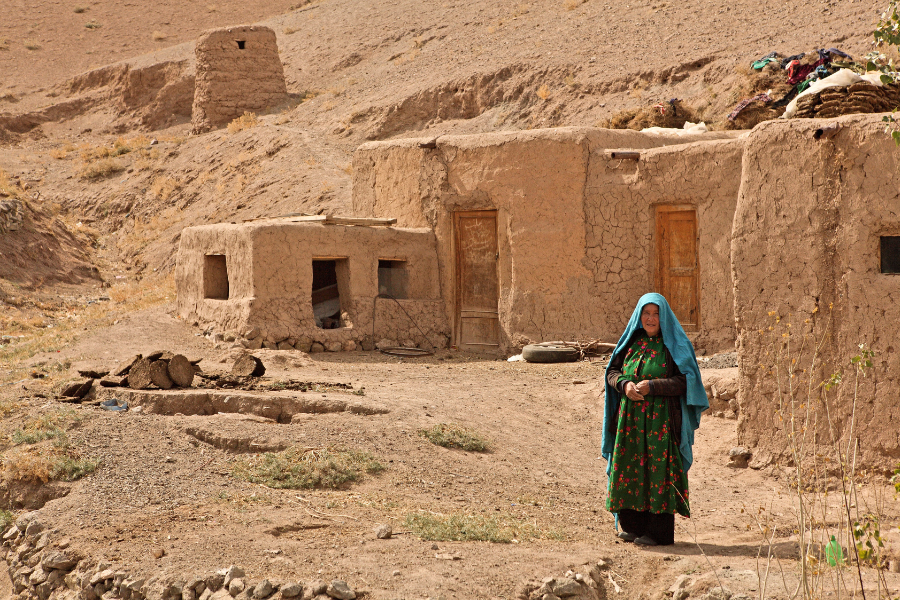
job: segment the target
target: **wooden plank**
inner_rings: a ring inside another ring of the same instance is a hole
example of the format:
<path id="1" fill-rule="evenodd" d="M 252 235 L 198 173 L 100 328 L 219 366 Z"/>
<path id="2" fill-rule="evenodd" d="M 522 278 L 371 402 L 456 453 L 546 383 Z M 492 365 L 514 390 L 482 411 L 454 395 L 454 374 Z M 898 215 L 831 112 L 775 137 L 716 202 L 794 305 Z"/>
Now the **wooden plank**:
<path id="1" fill-rule="evenodd" d="M 360 226 L 390 226 L 396 224 L 397 220 L 396 218 L 376 218 L 354 217 L 330 216 L 330 215 L 325 218 L 325 224 L 355 225 Z"/>

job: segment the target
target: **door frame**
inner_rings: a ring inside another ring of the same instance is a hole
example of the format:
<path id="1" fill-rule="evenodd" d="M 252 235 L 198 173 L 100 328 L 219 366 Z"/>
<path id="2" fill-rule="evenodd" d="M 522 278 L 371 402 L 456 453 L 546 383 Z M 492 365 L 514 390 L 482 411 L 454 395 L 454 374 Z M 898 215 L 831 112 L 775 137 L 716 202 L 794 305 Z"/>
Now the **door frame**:
<path id="1" fill-rule="evenodd" d="M 452 340 L 452 345 L 462 347 L 460 339 L 461 332 L 462 306 L 462 275 L 459 262 L 459 253 L 460 249 L 458 221 L 460 217 L 467 217 L 490 216 L 494 218 L 495 224 L 495 238 L 497 245 L 497 256 L 495 265 L 497 270 L 498 304 L 496 313 L 485 313 L 496 316 L 498 323 L 498 335 L 499 331 L 500 269 L 499 260 L 500 245 L 499 240 L 499 210 L 495 208 L 466 210 L 452 211 L 452 245 L 454 293 L 454 306 Z M 499 336 L 496 344 L 464 344 L 468 346 L 480 346 L 486 348 L 500 348 L 500 341 Z"/>
<path id="2" fill-rule="evenodd" d="M 700 233 L 698 209 L 696 205 L 684 203 L 677 203 L 673 204 L 654 204 L 653 209 L 654 229 L 653 233 L 654 241 L 654 255 L 653 260 L 654 270 L 653 275 L 654 279 L 653 286 L 658 293 L 665 295 L 664 282 L 664 274 L 665 266 L 662 259 L 662 249 L 660 231 L 660 213 L 669 213 L 690 211 L 694 213 L 695 234 L 695 286 L 694 293 L 696 300 L 696 322 L 691 329 L 684 328 L 686 332 L 700 332 L 702 324 L 701 310 L 700 259 Z"/>

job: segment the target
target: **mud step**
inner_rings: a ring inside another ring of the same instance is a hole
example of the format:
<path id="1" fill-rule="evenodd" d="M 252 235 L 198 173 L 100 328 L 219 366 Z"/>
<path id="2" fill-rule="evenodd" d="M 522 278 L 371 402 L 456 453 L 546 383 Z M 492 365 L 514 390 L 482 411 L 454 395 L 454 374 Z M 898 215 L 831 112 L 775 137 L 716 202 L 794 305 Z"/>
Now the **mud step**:
<path id="1" fill-rule="evenodd" d="M 250 414 L 274 420 L 279 423 L 289 423 L 295 414 L 316 414 L 346 412 L 362 415 L 386 414 L 390 411 L 383 406 L 368 402 L 351 401 L 343 394 L 332 394 L 312 396 L 300 394 L 241 392 L 197 389 L 147 390 L 133 390 L 125 388 L 99 388 L 96 393 L 97 400 L 114 399 L 127 402 L 131 408 L 140 407 L 144 414 L 177 415 L 214 415 L 220 413 L 233 413 Z"/>

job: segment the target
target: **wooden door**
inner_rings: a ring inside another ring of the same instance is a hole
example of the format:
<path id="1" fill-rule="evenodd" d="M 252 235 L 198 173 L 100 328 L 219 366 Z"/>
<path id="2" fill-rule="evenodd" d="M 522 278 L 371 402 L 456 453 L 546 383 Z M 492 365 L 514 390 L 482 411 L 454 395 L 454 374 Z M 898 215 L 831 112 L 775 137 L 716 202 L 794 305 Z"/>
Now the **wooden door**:
<path id="1" fill-rule="evenodd" d="M 498 306 L 499 292 L 498 273 L 497 210 L 454 212 L 455 247 L 456 257 L 456 310 L 455 339 L 459 348 L 475 350 L 499 346 L 499 323 Z"/>
<path id="2" fill-rule="evenodd" d="M 668 301 L 673 311 L 686 331 L 699 331 L 699 272 L 697 240 L 697 223 L 695 208 L 674 205 L 656 206 L 656 253 L 657 257 L 656 288 Z"/>

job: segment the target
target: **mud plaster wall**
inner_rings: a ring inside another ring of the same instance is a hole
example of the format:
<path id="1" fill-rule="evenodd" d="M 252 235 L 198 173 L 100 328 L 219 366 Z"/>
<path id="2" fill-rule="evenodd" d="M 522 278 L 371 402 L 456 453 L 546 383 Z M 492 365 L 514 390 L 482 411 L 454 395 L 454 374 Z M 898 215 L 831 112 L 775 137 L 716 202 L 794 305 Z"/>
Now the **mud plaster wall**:
<path id="1" fill-rule="evenodd" d="M 831 120 L 772 121 L 760 125 L 749 135 L 743 160 L 742 182 L 736 210 L 732 256 L 738 334 L 741 417 L 738 427 L 739 442 L 778 454 L 786 448 L 788 414 L 779 414 L 776 367 L 780 365 L 783 383 L 792 357 L 801 356 L 793 375 L 804 387 L 811 373 L 815 398 L 822 380 L 841 370 L 847 383 L 828 395 L 836 436 L 849 435 L 853 374 L 849 359 L 859 353 L 858 344 L 865 343 L 876 353 L 870 375 L 860 381 L 855 430 L 861 439 L 859 464 L 892 468 L 900 455 L 900 347 L 895 332 L 900 319 L 900 276 L 880 274 L 879 243 L 880 235 L 900 235 L 900 189 L 897 184 L 900 155 L 889 137 L 884 134 L 880 117 L 852 116 Z M 816 425 L 807 428 L 807 441 L 825 444 L 830 438 L 821 402 L 814 400 Z M 812 135 L 817 128 L 836 122 L 842 127 L 833 138 L 816 141 Z M 810 369 L 813 343 L 822 342 L 817 369 Z"/>
<path id="2" fill-rule="evenodd" d="M 286 99 L 287 93 L 283 67 L 279 56 L 275 32 L 267 27 L 255 25 L 225 28 L 208 31 L 198 39 L 196 47 L 196 70 L 192 116 L 193 132 L 200 133 L 227 123 L 247 111 L 258 112 L 278 104 Z M 243 41 L 243 49 L 238 45 Z"/>
<path id="3" fill-rule="evenodd" d="M 354 156 L 354 212 L 363 215 L 396 217 L 405 226 L 427 226 L 435 229 L 445 291 L 455 289 L 452 212 L 462 210 L 498 209 L 501 344 L 505 349 L 534 341 L 599 338 L 617 340 L 638 296 L 652 289 L 652 241 L 651 203 L 677 200 L 668 194 L 684 191 L 677 201 L 698 192 L 697 202 L 716 223 L 707 231 L 720 237 L 702 261 L 707 266 L 723 258 L 727 263 L 731 218 L 738 185 L 740 145 L 720 145 L 712 154 L 724 149 L 722 179 L 733 176 L 731 185 L 709 190 L 703 187 L 710 174 L 701 175 L 690 160 L 708 160 L 709 153 L 693 149 L 686 159 L 652 157 L 646 167 L 630 167 L 629 175 L 607 169 L 606 148 L 650 148 L 705 139 L 734 139 L 734 135 L 684 138 L 648 135 L 630 131 L 564 128 L 550 130 L 364 144 Z M 732 347 L 729 275 L 720 262 L 714 271 L 724 285 L 706 285 L 711 301 L 711 313 L 724 305 L 726 313 L 710 314 L 709 351 Z M 640 235 L 622 239 L 621 227 L 644 227 Z M 642 203 L 638 210 L 645 217 L 635 225 L 633 206 L 620 210 L 630 202 Z M 657 175 L 665 179 L 658 184 L 647 179 Z M 448 310 L 453 311 L 453 297 L 448 295 Z M 639 183 L 638 193 L 628 188 Z"/>
<path id="4" fill-rule="evenodd" d="M 445 318 L 446 308 L 440 292 L 434 233 L 429 230 L 357 227 L 281 222 L 265 222 L 257 224 L 204 226 L 186 229 L 182 237 L 176 273 L 179 314 L 186 318 L 215 323 L 224 328 L 239 332 L 246 328 L 259 327 L 268 342 L 307 338 L 322 343 L 388 339 L 401 343 L 409 340 L 427 347 L 418 328 L 422 329 L 429 343 L 439 348 L 446 346 L 449 329 Z M 313 258 L 346 258 L 346 273 L 338 272 L 341 297 L 341 310 L 347 314 L 348 327 L 328 330 L 316 328 L 311 303 Z M 227 301 L 204 299 L 199 276 L 204 254 L 220 253 L 228 255 L 229 278 L 236 277 L 231 298 Z M 397 301 L 374 298 L 378 293 L 378 259 L 406 261 L 408 275 L 407 298 Z M 228 244 L 231 234 L 239 238 L 240 243 Z"/>
<path id="5" fill-rule="evenodd" d="M 624 307 L 618 314 L 608 313 L 606 327 L 621 331 L 641 293 L 654 288 L 656 259 L 655 238 L 656 205 L 673 204 L 694 207 L 697 212 L 698 238 L 700 329 L 694 340 L 695 347 L 708 353 L 733 350 L 735 341 L 732 281 L 730 265 L 731 231 L 740 180 L 743 139 L 693 143 L 646 150 L 638 161 L 610 160 L 600 148 L 592 152 L 585 198 L 587 261 L 594 277 L 597 293 L 603 297 L 605 305 Z"/>

